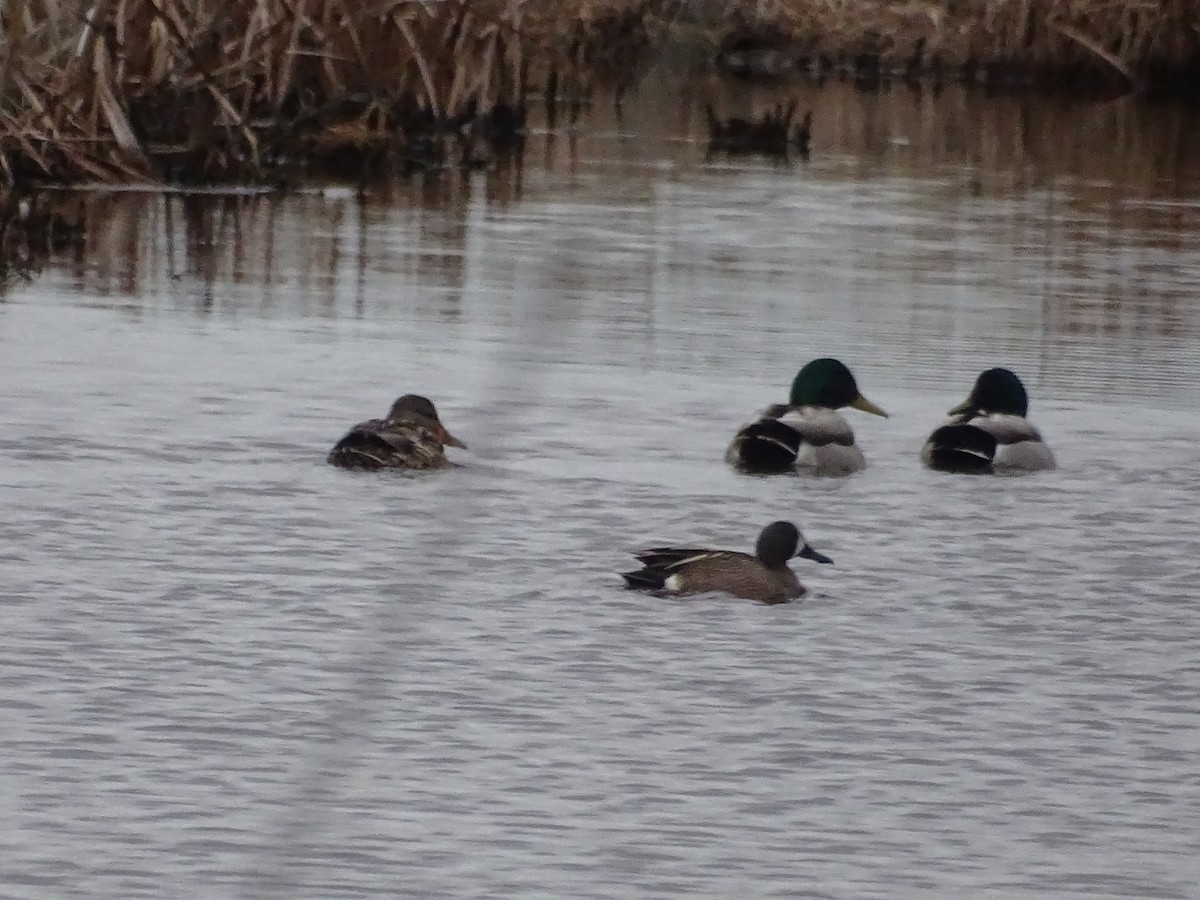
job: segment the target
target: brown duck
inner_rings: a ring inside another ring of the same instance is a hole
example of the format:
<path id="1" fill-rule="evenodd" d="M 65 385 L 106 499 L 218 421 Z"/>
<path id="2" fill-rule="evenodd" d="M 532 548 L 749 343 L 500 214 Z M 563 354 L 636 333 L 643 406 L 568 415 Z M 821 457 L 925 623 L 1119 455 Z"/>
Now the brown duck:
<path id="1" fill-rule="evenodd" d="M 407 393 L 395 401 L 385 418 L 367 420 L 356 425 L 336 443 L 326 459 L 332 465 L 348 469 L 374 470 L 385 469 L 437 469 L 455 465 L 445 457 L 444 446 L 452 446 L 466 449 L 466 445 L 450 434 L 440 421 L 435 405 L 426 397 Z"/>
<path id="2" fill-rule="evenodd" d="M 779 520 L 765 527 L 758 538 L 754 554 L 723 550 L 663 547 L 651 548 L 634 554 L 643 565 L 641 570 L 622 574 L 629 588 L 648 591 L 660 596 L 676 596 L 707 592 L 720 592 L 769 604 L 785 603 L 790 599 L 804 596 L 806 590 L 786 563 L 792 557 L 806 558 L 819 563 L 832 563 L 831 559 L 810 547 L 794 524 Z"/>

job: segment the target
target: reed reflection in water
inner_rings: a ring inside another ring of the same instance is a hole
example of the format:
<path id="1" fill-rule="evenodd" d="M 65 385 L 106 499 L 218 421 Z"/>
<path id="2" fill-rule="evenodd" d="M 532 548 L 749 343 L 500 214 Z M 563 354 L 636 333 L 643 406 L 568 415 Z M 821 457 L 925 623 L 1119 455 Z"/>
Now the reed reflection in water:
<path id="1" fill-rule="evenodd" d="M 1200 539 L 1195 526 L 1200 243 L 1194 223 L 1200 164 L 1173 143 L 1195 135 L 1183 118 L 1120 105 L 1068 110 L 1026 103 L 816 93 L 814 151 L 808 164 L 705 157 L 699 110 L 644 95 L 617 120 L 601 108 L 577 131 L 533 134 L 521 169 L 363 190 L 332 188 L 290 196 L 76 195 L 89 241 L 0 302 L 0 546 L 7 625 L 0 643 L 0 746 L 9 762 L 0 853 L 10 896 L 797 896 L 1190 896 L 1200 878 L 1200 790 L 1194 777 L 1200 640 L 1192 623 Z M 845 480 L 745 479 L 720 464 L 722 447 L 746 415 L 783 394 L 799 363 L 822 353 L 842 357 L 892 419 L 853 418 L 870 468 Z M 774 609 L 713 598 L 672 605 L 619 590 L 632 547 L 664 541 L 743 547 L 773 518 L 794 518 L 836 565 L 798 569 L 813 598 Z M 919 443 L 984 366 L 1019 370 L 1062 468 L 1028 479 L 954 479 L 918 468 Z M 434 395 L 447 426 L 472 447 L 460 469 L 430 478 L 352 476 L 322 463 L 342 430 L 412 388 Z"/>

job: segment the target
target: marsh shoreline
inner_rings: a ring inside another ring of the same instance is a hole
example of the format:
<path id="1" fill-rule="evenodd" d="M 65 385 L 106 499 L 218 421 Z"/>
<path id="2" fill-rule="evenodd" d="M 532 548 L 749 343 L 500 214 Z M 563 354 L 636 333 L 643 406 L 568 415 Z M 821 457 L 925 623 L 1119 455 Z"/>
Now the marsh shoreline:
<path id="1" fill-rule="evenodd" d="M 934 3 L 693 0 L 431 0 L 361 5 L 325 0 L 299 5 L 271 0 L 136 0 L 88 5 L 65 1 L 8 4 L 0 46 L 9 64 L 0 94 L 0 178 L 11 186 L 91 182 L 190 183 L 234 182 L 285 185 L 318 172 L 358 177 L 381 171 L 487 167 L 521 147 L 530 105 L 544 103 L 550 120 L 571 117 L 601 91 L 627 91 L 651 73 L 706 71 L 750 79 L 847 79 L 869 90 L 897 82 L 932 91 L 949 82 L 975 83 L 987 89 L 1068 92 L 1092 96 L 1169 94 L 1195 103 L 1200 95 L 1200 23 L 1189 0 L 1165 0 L 1150 11 L 1134 3 L 938 2 Z"/>

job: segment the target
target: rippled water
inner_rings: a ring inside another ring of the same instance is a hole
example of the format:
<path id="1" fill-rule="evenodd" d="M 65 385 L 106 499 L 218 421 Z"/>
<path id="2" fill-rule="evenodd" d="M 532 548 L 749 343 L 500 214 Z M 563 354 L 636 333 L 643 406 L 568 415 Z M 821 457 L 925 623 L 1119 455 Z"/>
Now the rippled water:
<path id="1" fill-rule="evenodd" d="M 1194 897 L 1200 878 L 1200 685 L 1197 373 L 1200 369 L 1200 158 L 1173 146 L 1195 136 L 1167 113 L 829 93 L 818 94 L 814 156 L 807 164 L 705 158 L 693 116 L 644 97 L 619 121 L 600 109 L 577 130 L 533 135 L 523 170 L 443 184 L 267 197 L 87 196 L 89 244 L 0 301 L 0 590 L 7 618 L 0 642 L 0 865 L 3 897 L 896 897 Z M 843 358 L 890 420 L 850 413 L 870 468 L 846 480 L 740 477 L 720 463 L 726 441 L 752 410 L 783 398 L 796 367 L 825 353 Z M 835 566 L 795 565 L 813 593 L 803 602 L 770 608 L 713 596 L 673 604 L 622 591 L 615 575 L 646 542 L 748 547 L 765 521 L 792 517 Z M 996 363 L 1019 371 L 1061 468 L 1032 478 L 955 478 L 920 469 L 918 446 L 981 369 Z M 471 451 L 454 453 L 463 467 L 425 477 L 347 474 L 322 463 L 333 439 L 407 390 L 427 392 Z M 1078 116 L 1091 152 L 1037 138 L 1058 116 Z"/>

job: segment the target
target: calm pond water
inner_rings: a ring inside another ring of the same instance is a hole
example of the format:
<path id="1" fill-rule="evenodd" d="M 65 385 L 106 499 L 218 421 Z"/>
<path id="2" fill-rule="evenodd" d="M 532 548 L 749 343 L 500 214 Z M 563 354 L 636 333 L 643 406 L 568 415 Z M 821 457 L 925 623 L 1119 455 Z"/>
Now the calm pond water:
<path id="1" fill-rule="evenodd" d="M 828 89 L 816 95 L 812 159 L 705 158 L 700 87 L 683 102 L 650 93 L 530 139 L 523 168 L 367 190 L 332 188 L 283 197 L 99 194 L 67 199 L 85 215 L 89 243 L 0 299 L 0 590 L 7 620 L 0 638 L 0 897 L 1195 897 L 1200 877 L 1200 526 L 1200 146 L 1194 117 L 1125 100 L 1092 106 Z M 818 354 L 843 358 L 889 420 L 849 413 L 870 465 L 843 480 L 739 477 L 720 462 L 728 437 L 758 407 L 783 399 L 796 368 Z M 795 565 L 813 593 L 804 602 L 770 608 L 714 596 L 669 603 L 619 589 L 631 549 L 659 541 L 746 548 L 772 518 L 793 518 L 835 566 Z M 916 462 L 921 440 L 989 365 L 1016 369 L 1061 468 L 1031 478 L 962 478 L 926 472 Z M 470 451 L 451 451 L 463 467 L 426 477 L 349 474 L 323 464 L 332 441 L 405 391 L 427 392 Z M 776 98 L 729 92 L 722 109 L 748 109 Z"/>

